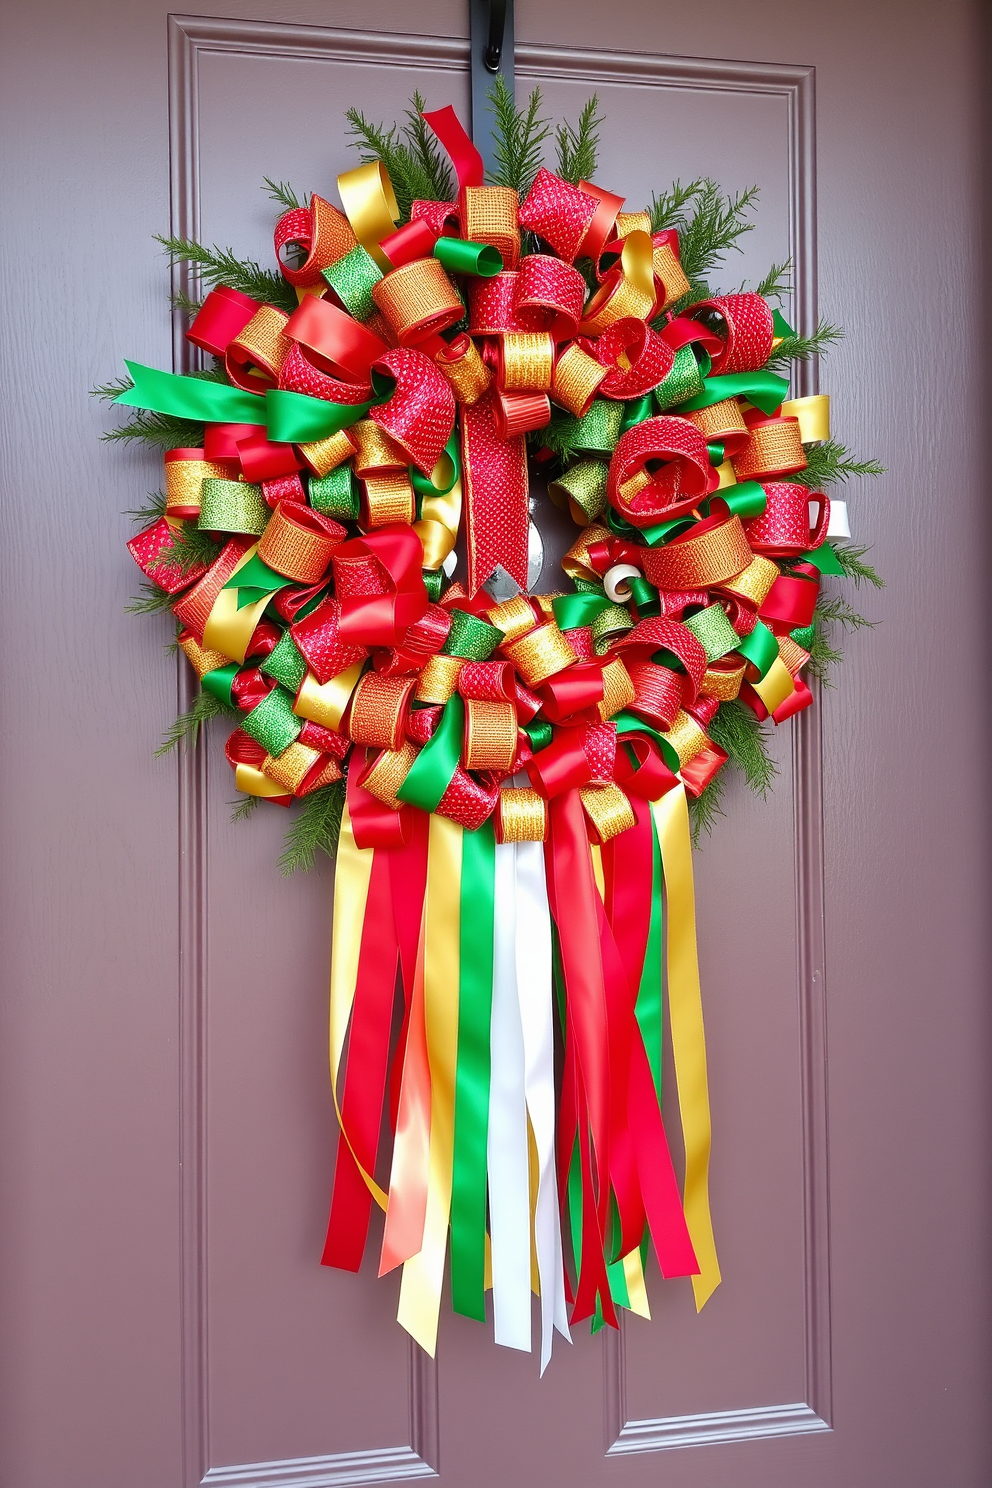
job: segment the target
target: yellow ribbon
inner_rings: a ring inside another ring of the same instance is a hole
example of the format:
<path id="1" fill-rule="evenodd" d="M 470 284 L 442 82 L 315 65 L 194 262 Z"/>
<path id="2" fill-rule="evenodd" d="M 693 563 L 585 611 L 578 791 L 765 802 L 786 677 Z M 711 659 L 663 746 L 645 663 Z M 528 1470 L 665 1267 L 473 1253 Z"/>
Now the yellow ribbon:
<path id="1" fill-rule="evenodd" d="M 704 1033 L 697 956 L 691 843 L 685 786 L 679 784 L 651 806 L 661 849 L 668 909 L 667 942 L 667 968 L 670 1018 L 685 1158 L 684 1213 L 701 1273 L 691 1278 L 698 1312 L 721 1281 L 710 1215 L 708 1181 L 711 1134 Z"/>
<path id="2" fill-rule="evenodd" d="M 435 1356 L 438 1322 L 446 1252 L 452 1182 L 455 1078 L 457 1058 L 462 827 L 444 817 L 430 816 L 424 935 L 424 988 L 427 1043 L 431 1080 L 431 1115 L 427 1203 L 422 1247 L 418 1254 L 404 1262 L 397 1319 L 431 1357 Z"/>
<path id="3" fill-rule="evenodd" d="M 801 442 L 804 444 L 830 440 L 829 394 L 817 394 L 784 402 L 779 410 L 779 417 L 794 417 L 798 419 Z"/>
<path id="4" fill-rule="evenodd" d="M 421 518 L 413 523 L 413 529 L 421 539 L 424 550 L 424 567 L 430 570 L 438 570 L 455 547 L 462 508 L 462 487 L 460 476 L 447 493 L 422 497 Z M 447 460 L 450 470 L 450 457 L 444 455 L 436 468 L 432 480 L 432 485 L 443 464 Z"/>
<path id="5" fill-rule="evenodd" d="M 389 176 L 381 162 L 375 160 L 342 174 L 337 177 L 338 192 L 346 214 L 357 239 L 385 273 L 391 272 L 393 266 L 378 244 L 394 232 L 400 212 Z"/>
<path id="6" fill-rule="evenodd" d="M 335 731 L 339 731 L 341 721 L 363 669 L 364 662 L 358 661 L 322 685 L 312 673 L 308 673 L 300 687 L 293 709 L 297 715 Z"/>
<path id="7" fill-rule="evenodd" d="M 795 691 L 794 679 L 781 658 L 777 657 L 764 677 L 751 684 L 770 715 Z"/>
<path id="8" fill-rule="evenodd" d="M 332 929 L 329 1026 L 329 1058 L 331 1089 L 342 1137 L 348 1144 L 362 1177 L 379 1207 L 386 1210 L 386 1195 L 360 1163 L 345 1129 L 337 1091 L 341 1060 L 355 996 L 363 925 L 371 875 L 374 849 L 361 849 L 356 845 L 348 808 L 345 804 L 340 831 L 335 872 Z"/>
<path id="9" fill-rule="evenodd" d="M 225 587 L 221 590 L 213 604 L 204 629 L 204 647 L 222 652 L 233 660 L 243 663 L 253 634 L 271 598 L 270 594 L 238 610 L 238 589 Z M 257 544 L 253 544 L 237 563 L 231 574 L 232 579 L 256 554 Z"/>

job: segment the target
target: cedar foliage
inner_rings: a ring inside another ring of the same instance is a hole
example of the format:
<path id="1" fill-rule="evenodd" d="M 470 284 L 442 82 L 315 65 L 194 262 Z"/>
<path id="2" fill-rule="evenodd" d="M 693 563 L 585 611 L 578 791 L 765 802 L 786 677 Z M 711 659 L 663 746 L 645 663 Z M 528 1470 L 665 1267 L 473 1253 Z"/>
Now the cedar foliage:
<path id="1" fill-rule="evenodd" d="M 371 122 L 357 107 L 346 110 L 352 146 L 358 151 L 362 164 L 380 160 L 389 174 L 400 211 L 400 224 L 409 220 L 413 200 L 451 201 L 456 190 L 452 173 L 433 134 L 421 116 L 427 102 L 416 90 L 405 115 L 406 123 L 389 127 Z"/>
<path id="2" fill-rule="evenodd" d="M 526 197 L 543 162 L 543 143 L 551 135 L 551 125 L 542 115 L 542 96 L 539 88 L 534 88 L 525 107 L 517 108 L 511 91 L 502 74 L 497 74 L 489 94 L 489 108 L 494 116 L 494 150 L 498 169 L 490 176 L 490 183 L 516 190 L 521 201 Z M 588 152 L 590 136 L 587 124 L 587 135 L 582 148 Z"/>
<path id="3" fill-rule="evenodd" d="M 293 818 L 287 831 L 285 849 L 279 860 L 280 871 L 287 876 L 298 871 L 309 871 L 314 865 L 318 851 L 333 857 L 337 846 L 345 799 L 345 782 L 340 780 L 318 789 L 303 797 L 292 808 Z"/>

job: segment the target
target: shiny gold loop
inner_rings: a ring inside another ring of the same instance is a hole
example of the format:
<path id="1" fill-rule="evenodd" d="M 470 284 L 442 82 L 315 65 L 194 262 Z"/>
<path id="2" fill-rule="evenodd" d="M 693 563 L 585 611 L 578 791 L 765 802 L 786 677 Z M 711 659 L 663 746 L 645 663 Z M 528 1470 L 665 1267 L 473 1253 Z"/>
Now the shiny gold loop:
<path id="1" fill-rule="evenodd" d="M 568 345 L 555 364 L 551 388 L 551 395 L 555 402 L 580 418 L 589 410 L 597 389 L 607 374 L 608 369 L 573 342 Z"/>
<path id="2" fill-rule="evenodd" d="M 604 692 L 604 696 L 598 706 L 601 719 L 605 721 L 633 703 L 636 697 L 636 690 L 629 674 L 622 660 L 618 657 L 605 665 L 602 673 Z"/>
<path id="3" fill-rule="evenodd" d="M 348 431 L 356 449 L 354 468 L 357 476 L 362 479 L 366 474 L 408 469 L 409 458 L 395 441 L 372 419 L 363 419 L 350 426 Z"/>
<path id="4" fill-rule="evenodd" d="M 389 272 L 372 288 L 372 295 L 395 337 L 403 344 L 410 344 L 450 327 L 463 317 L 464 311 L 462 301 L 439 261 L 433 258 L 415 260 Z"/>
<path id="5" fill-rule="evenodd" d="M 746 662 L 741 662 L 731 667 L 718 664 L 708 667 L 704 674 L 700 688 L 701 694 L 711 696 L 721 701 L 730 701 L 738 696 L 744 677 Z"/>
<path id="6" fill-rule="evenodd" d="M 761 555 L 755 555 L 747 567 L 741 573 L 731 576 L 720 584 L 721 591 L 744 600 L 756 608 L 764 601 L 779 574 L 778 566 L 771 560 Z"/>
<path id="7" fill-rule="evenodd" d="M 618 491 L 619 499 L 628 508 L 636 495 L 652 483 L 652 477 L 644 468 L 636 471 L 625 480 L 619 483 Z"/>
<path id="8" fill-rule="evenodd" d="M 263 305 L 238 335 L 231 341 L 229 350 L 238 352 L 237 362 L 249 364 L 248 377 L 258 376 L 252 369 L 259 368 L 265 375 L 260 380 L 267 382 L 278 378 L 280 369 L 294 342 L 281 333 L 289 318 L 286 313 L 272 306 Z"/>
<path id="9" fill-rule="evenodd" d="M 241 793 L 266 799 L 282 798 L 290 794 L 284 785 L 273 780 L 260 769 L 249 765 L 238 763 L 235 770 L 235 787 Z"/>
<path id="10" fill-rule="evenodd" d="M 710 743 L 709 738 L 696 720 L 684 710 L 680 710 L 671 728 L 663 736 L 673 747 L 678 755 L 680 768 L 684 767 Z"/>
<path id="11" fill-rule="evenodd" d="M 357 239 L 366 249 L 384 272 L 388 272 L 392 265 L 378 244 L 392 233 L 400 214 L 394 191 L 387 171 L 380 161 L 372 161 L 342 174 L 337 177 L 338 192 L 351 227 Z"/>
<path id="12" fill-rule="evenodd" d="M 569 577 L 595 583 L 600 577 L 588 562 L 588 552 L 593 545 L 612 541 L 612 535 L 606 527 L 594 522 L 584 529 L 562 559 L 562 568 Z"/>
<path id="13" fill-rule="evenodd" d="M 532 603 L 536 605 L 540 613 L 548 620 L 554 620 L 554 600 L 562 596 L 562 591 L 554 591 L 531 596 Z"/>
<path id="14" fill-rule="evenodd" d="M 305 514 L 301 522 L 295 514 L 292 503 L 281 502 L 273 513 L 258 545 L 258 556 L 275 572 L 302 585 L 316 584 L 326 572 L 333 550 L 343 535 L 340 529 L 337 537 L 313 528 L 319 520 Z"/>
<path id="15" fill-rule="evenodd" d="M 280 756 L 276 758 L 267 755 L 261 766 L 262 771 L 270 778 L 283 785 L 289 792 L 296 794 L 307 776 L 320 759 L 321 751 L 302 744 L 298 740 L 289 744 Z"/>
<path id="16" fill-rule="evenodd" d="M 735 472 L 739 481 L 747 480 L 780 473 L 793 473 L 804 468 L 807 462 L 800 437 L 799 424 L 797 419 L 776 419 L 757 425 L 751 429 L 749 440 L 732 459 Z"/>
<path id="17" fill-rule="evenodd" d="M 535 686 L 573 664 L 578 658 L 555 622 L 549 621 L 514 641 L 503 643 L 503 649 L 528 686 Z"/>
<path id="18" fill-rule="evenodd" d="M 398 750 L 402 745 L 407 712 L 414 688 L 414 679 L 410 677 L 387 677 L 371 670 L 361 676 L 352 696 L 348 727 L 349 735 L 356 743 L 380 749 Z"/>
<path id="19" fill-rule="evenodd" d="M 315 475 L 322 478 L 354 454 L 355 447 L 348 430 L 342 430 L 321 440 L 305 443 L 298 447 Z"/>
<path id="20" fill-rule="evenodd" d="M 229 664 L 230 658 L 222 652 L 203 647 L 192 634 L 177 641 L 179 646 L 191 663 L 198 677 L 201 678 L 209 672 Z"/>
<path id="21" fill-rule="evenodd" d="M 416 701 L 428 704 L 443 704 L 453 695 L 457 688 L 458 675 L 465 663 L 463 658 L 440 654 L 436 654 L 428 659 L 418 676 L 415 694 Z"/>
<path id="22" fill-rule="evenodd" d="M 419 752 L 417 747 L 411 740 L 404 740 L 399 750 L 386 750 L 378 755 L 368 772 L 361 781 L 362 787 L 385 805 L 395 808 L 399 807 L 398 792 Z"/>
<path id="23" fill-rule="evenodd" d="M 779 413 L 780 417 L 795 417 L 799 424 L 800 438 L 803 444 L 830 440 L 829 394 L 819 394 L 787 401 L 780 406 Z"/>
<path id="24" fill-rule="evenodd" d="M 486 617 L 490 623 L 504 632 L 506 641 L 511 642 L 534 628 L 536 623 L 533 610 L 524 595 L 520 594 L 487 611 Z"/>
<path id="25" fill-rule="evenodd" d="M 671 245 L 654 246 L 652 258 L 654 276 L 660 279 L 664 287 L 662 310 L 666 309 L 677 300 L 690 291 L 691 286 Z"/>
<path id="26" fill-rule="evenodd" d="M 645 575 L 659 588 L 669 590 L 686 590 L 708 588 L 722 583 L 748 566 L 753 556 L 739 518 L 734 513 L 728 520 L 706 530 L 697 536 L 690 535 L 659 548 L 645 550 Z"/>
<path id="27" fill-rule="evenodd" d="M 507 332 L 502 336 L 501 390 L 505 392 L 548 392 L 551 387 L 554 362 L 554 342 L 549 332 Z"/>
<path id="28" fill-rule="evenodd" d="M 572 466 L 556 480 L 548 483 L 548 494 L 559 507 L 567 506 L 574 521 L 581 526 L 587 525 L 603 512 L 607 503 L 607 491 L 608 465 L 603 460 L 586 459 Z"/>
<path id="29" fill-rule="evenodd" d="M 498 812 L 499 840 L 504 843 L 545 840 L 547 833 L 547 803 L 535 790 L 525 787 L 503 787 L 499 794 Z"/>
<path id="30" fill-rule="evenodd" d="M 618 320 L 629 317 L 645 320 L 651 316 L 656 302 L 652 264 L 652 240 L 646 231 L 634 230 L 623 239 L 619 270 L 613 270 L 585 308 L 580 330 L 586 335 L 597 335 Z"/>
<path id="31" fill-rule="evenodd" d="M 614 783 L 598 785 L 586 785 L 579 788 L 580 799 L 602 845 L 635 825 L 635 816 L 629 800 L 623 790 Z"/>
<path id="32" fill-rule="evenodd" d="M 501 253 L 504 270 L 516 269 L 520 253 L 520 235 L 518 223 L 519 198 L 515 189 L 500 186 L 464 187 L 460 204 L 462 236 L 470 241 L 491 244 Z"/>
<path id="33" fill-rule="evenodd" d="M 312 673 L 308 673 L 299 689 L 293 710 L 299 716 L 319 724 L 333 731 L 338 732 L 353 691 L 362 672 L 363 662 L 357 662 L 322 685 Z"/>
<path id="34" fill-rule="evenodd" d="M 730 460 L 726 459 L 717 467 L 718 483 L 717 490 L 722 490 L 737 484 L 737 478 Z"/>
<path id="35" fill-rule="evenodd" d="M 465 715 L 463 761 L 466 768 L 476 770 L 510 771 L 516 758 L 518 729 L 516 709 L 513 703 L 470 699 L 465 702 Z"/>
<path id="36" fill-rule="evenodd" d="M 415 496 L 409 476 L 404 472 L 395 472 L 382 475 L 367 475 L 364 482 L 367 510 L 367 528 L 372 529 L 395 523 L 411 524 L 415 517 Z"/>
<path id="37" fill-rule="evenodd" d="M 743 417 L 738 400 L 734 397 L 714 404 L 707 408 L 688 412 L 684 416 L 700 430 L 708 442 L 724 442 L 729 437 L 735 435 L 748 435 L 748 429 Z"/>
<path id="38" fill-rule="evenodd" d="M 809 659 L 810 653 L 793 640 L 791 636 L 786 635 L 777 637 L 780 658 L 787 668 L 791 676 L 795 678 Z"/>
<path id="39" fill-rule="evenodd" d="M 460 354 L 451 359 L 444 355 L 436 356 L 436 364 L 447 379 L 458 402 L 467 405 L 475 404 L 488 389 L 492 380 L 492 374 L 483 361 L 477 345 L 466 335 L 464 349 L 459 345 Z"/>
<path id="40" fill-rule="evenodd" d="M 167 515 L 183 518 L 192 518 L 199 515 L 201 503 L 201 488 L 204 478 L 235 479 L 238 473 L 238 463 L 233 461 L 183 460 L 166 460 L 164 466 Z"/>
<path id="41" fill-rule="evenodd" d="M 617 214 L 615 229 L 615 237 L 620 240 L 633 231 L 642 231 L 650 234 L 651 228 L 650 215 L 646 210 L 634 212 L 621 212 Z"/>

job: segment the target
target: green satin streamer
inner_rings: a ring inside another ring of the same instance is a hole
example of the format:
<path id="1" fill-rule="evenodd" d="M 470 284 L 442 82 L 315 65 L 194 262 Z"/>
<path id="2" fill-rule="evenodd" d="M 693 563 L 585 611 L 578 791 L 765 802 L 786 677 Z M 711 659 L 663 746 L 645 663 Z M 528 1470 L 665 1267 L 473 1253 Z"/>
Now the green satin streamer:
<path id="1" fill-rule="evenodd" d="M 745 481 L 730 487 L 723 488 L 710 497 L 705 509 L 708 513 L 714 500 L 722 501 L 730 512 L 737 515 L 742 521 L 764 514 L 767 498 L 764 489 L 757 481 Z"/>
<path id="2" fill-rule="evenodd" d="M 138 407 L 200 422 L 219 422 L 260 425 L 265 424 L 265 403 L 261 397 L 221 383 L 163 372 L 134 362 L 124 361 L 134 386 L 114 400 L 118 404 Z"/>
<path id="3" fill-rule="evenodd" d="M 484 277 L 491 277 L 500 272 L 504 266 L 502 256 L 496 248 L 484 243 L 443 236 L 435 244 L 433 254 L 447 271 Z"/>
<path id="4" fill-rule="evenodd" d="M 764 677 L 779 654 L 778 643 L 773 633 L 759 620 L 751 633 L 739 639 L 737 646 L 738 652 L 755 665 L 759 673 L 759 680 Z"/>
<path id="5" fill-rule="evenodd" d="M 240 669 L 238 662 L 233 662 L 224 666 L 205 673 L 201 680 L 201 688 L 228 706 L 233 707 L 234 702 L 232 690 L 233 682 Z"/>
<path id="6" fill-rule="evenodd" d="M 611 608 L 612 603 L 603 592 L 595 593 L 585 592 L 557 596 L 551 601 L 555 619 L 560 629 L 564 631 L 589 626 L 605 610 Z"/>
<path id="7" fill-rule="evenodd" d="M 290 585 L 293 581 L 275 572 L 255 553 L 224 585 L 224 589 L 236 589 L 238 596 L 237 609 L 241 609 L 281 590 Z"/>
<path id="8" fill-rule="evenodd" d="M 788 396 L 789 386 L 788 379 L 766 370 L 712 376 L 706 379 L 701 393 L 676 407 L 673 411 L 679 415 L 704 408 L 733 397 L 743 396 L 764 413 L 771 415 Z"/>
<path id="9" fill-rule="evenodd" d="M 460 926 L 460 972 L 451 1213 L 451 1278 L 453 1311 L 485 1321 L 485 1276 L 488 1112 L 490 1079 L 490 1033 L 493 970 L 495 837 L 491 821 L 478 830 L 463 833 Z"/>
<path id="10" fill-rule="evenodd" d="M 265 397 L 268 437 L 276 443 L 309 443 L 327 438 L 365 417 L 372 407 L 383 400 L 378 398 L 359 404 L 341 405 L 287 390 L 270 390 Z"/>
<path id="11" fill-rule="evenodd" d="M 429 812 L 435 811 L 449 785 L 460 760 L 464 720 L 464 703 L 459 695 L 455 694 L 448 701 L 437 729 L 418 755 L 397 793 L 399 799 Z"/>

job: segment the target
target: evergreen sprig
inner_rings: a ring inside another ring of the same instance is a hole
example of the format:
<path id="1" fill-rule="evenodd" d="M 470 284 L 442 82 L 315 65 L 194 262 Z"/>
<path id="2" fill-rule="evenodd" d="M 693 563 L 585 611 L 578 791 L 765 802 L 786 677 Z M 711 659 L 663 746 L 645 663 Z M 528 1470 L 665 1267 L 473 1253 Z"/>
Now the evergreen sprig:
<path id="1" fill-rule="evenodd" d="M 128 509 L 124 514 L 130 517 L 142 527 L 150 525 L 165 515 L 166 507 L 166 498 L 164 493 L 160 491 L 155 493 L 150 493 L 146 502 L 140 507 L 133 509 Z"/>
<path id="2" fill-rule="evenodd" d="M 542 101 L 540 89 L 536 87 L 530 95 L 526 107 L 517 109 L 514 97 L 502 74 L 498 74 L 489 93 L 489 110 L 494 116 L 494 153 L 499 168 L 489 177 L 492 183 L 516 190 L 521 201 L 526 197 L 543 162 L 543 144 L 551 133 L 551 124 L 541 115 Z"/>
<path id="3" fill-rule="evenodd" d="M 738 699 L 722 703 L 708 727 L 708 732 L 713 741 L 727 752 L 730 763 L 739 767 L 743 772 L 751 789 L 764 798 L 779 770 L 768 754 L 766 735 L 754 712 Z"/>
<path id="4" fill-rule="evenodd" d="M 263 268 L 252 260 L 240 260 L 230 248 L 207 247 L 192 240 L 173 236 L 155 235 L 173 261 L 185 262 L 194 266 L 201 281 L 210 287 L 222 284 L 258 300 L 285 310 L 295 309 L 298 304 L 294 289 L 281 274 Z"/>
<path id="5" fill-rule="evenodd" d="M 714 829 L 718 817 L 723 815 L 722 799 L 726 782 L 723 770 L 711 780 L 698 797 L 688 796 L 688 805 L 692 846 L 698 846 L 703 833 L 710 834 Z"/>
<path id="6" fill-rule="evenodd" d="M 311 199 L 309 192 L 302 200 L 287 182 L 276 182 L 267 176 L 263 176 L 263 189 L 269 197 L 287 210 L 299 210 L 307 207 Z"/>
<path id="7" fill-rule="evenodd" d="M 759 283 L 754 292 L 763 298 L 780 300 L 785 294 L 789 293 L 792 287 L 792 260 L 790 258 L 780 263 L 773 263 L 764 277 Z M 740 289 L 746 289 L 743 284 Z"/>
<path id="8" fill-rule="evenodd" d="M 755 223 L 746 219 L 758 199 L 758 186 L 753 186 L 733 195 L 724 195 L 714 181 L 708 179 L 696 184 L 700 186 L 693 198 L 693 210 L 679 229 L 680 262 L 689 281 L 705 281 L 730 249 L 741 251 L 739 239 L 754 228 Z"/>
<path id="9" fill-rule="evenodd" d="M 256 796 L 246 795 L 240 801 L 231 803 L 231 822 L 246 820 L 252 816 L 260 803 L 260 798 Z"/>
<path id="10" fill-rule="evenodd" d="M 143 409 L 132 408 L 125 406 L 129 415 L 124 423 L 102 433 L 101 439 L 108 442 L 143 442 L 159 449 L 198 447 L 203 444 L 204 424 L 170 415 Z M 113 401 L 122 393 L 130 390 L 134 383 L 128 376 L 122 376 L 91 389 L 91 395 L 105 401 Z M 215 361 L 211 367 L 187 374 L 202 380 L 228 382 L 222 363 Z"/>
<path id="11" fill-rule="evenodd" d="M 176 598 L 154 584 L 143 582 L 139 585 L 139 592 L 129 600 L 125 607 L 125 613 L 148 615 L 170 612 Z"/>
<path id="12" fill-rule="evenodd" d="M 221 553 L 221 546 L 197 526 L 195 522 L 187 521 L 172 529 L 172 543 L 162 548 L 148 566 L 150 571 L 169 566 L 177 566 L 184 575 L 201 565 L 209 567 Z"/>
<path id="13" fill-rule="evenodd" d="M 420 115 L 427 104 L 419 92 L 415 91 L 403 126 L 394 125 L 387 129 L 384 124 L 373 124 L 357 107 L 346 110 L 352 147 L 357 148 L 362 164 L 380 160 L 388 172 L 395 194 L 402 224 L 409 220 L 412 203 L 416 199 L 448 201 L 454 197 L 454 183 L 450 169 L 443 158 L 433 135 Z"/>
<path id="14" fill-rule="evenodd" d="M 869 550 L 867 546 L 857 546 L 833 542 L 831 546 L 846 576 L 852 580 L 859 589 L 863 582 L 877 589 L 885 588 L 885 582 L 872 566 L 864 562 L 864 556 Z"/>
<path id="15" fill-rule="evenodd" d="M 166 731 L 162 743 L 155 752 L 156 757 L 169 753 L 181 744 L 191 748 L 196 745 L 202 726 L 212 718 L 236 711 L 224 703 L 212 693 L 201 691 L 194 699 L 190 709 L 176 718 Z"/>
<path id="16" fill-rule="evenodd" d="M 785 481 L 802 484 L 815 488 L 847 480 L 853 477 L 876 477 L 884 473 L 884 467 L 876 460 L 859 461 L 850 458 L 846 447 L 832 439 L 818 443 L 804 446 L 807 463 L 805 468 L 794 475 L 781 477 Z"/>
<path id="17" fill-rule="evenodd" d="M 821 320 L 812 335 L 804 336 L 797 334 L 784 338 L 780 344 L 774 348 L 766 364 L 769 370 L 781 370 L 786 368 L 793 362 L 806 360 L 825 352 L 843 338 L 844 333 L 841 327 Z"/>
<path id="18" fill-rule="evenodd" d="M 599 139 L 599 128 L 604 118 L 599 112 L 599 96 L 594 94 L 586 103 L 580 112 L 577 124 L 574 128 L 567 121 L 556 128 L 557 160 L 557 174 L 563 179 L 577 186 L 580 180 L 591 180 L 596 169 Z"/>
<path id="19" fill-rule="evenodd" d="M 314 865 L 318 851 L 333 858 L 337 845 L 345 798 L 344 781 L 336 781 L 303 797 L 295 808 L 293 818 L 286 834 L 284 851 L 279 860 L 280 871 L 286 876 L 298 871 L 309 871 Z"/>

